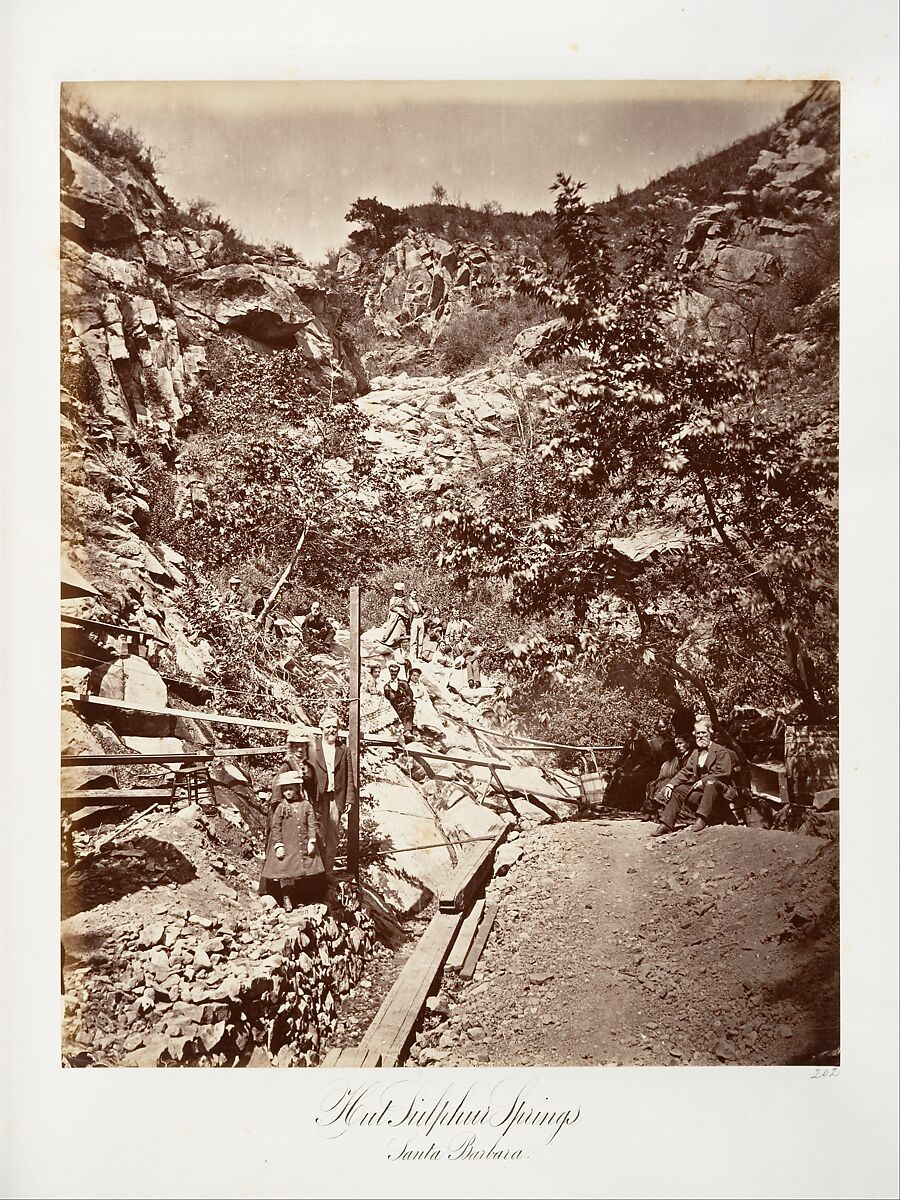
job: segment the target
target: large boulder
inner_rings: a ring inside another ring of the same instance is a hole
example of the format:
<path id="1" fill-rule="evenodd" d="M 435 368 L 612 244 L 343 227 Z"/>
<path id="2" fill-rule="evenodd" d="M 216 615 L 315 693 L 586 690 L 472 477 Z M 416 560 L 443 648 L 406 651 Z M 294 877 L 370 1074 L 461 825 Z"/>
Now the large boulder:
<path id="1" fill-rule="evenodd" d="M 100 697 L 124 702 L 134 706 L 134 711 L 111 708 L 107 710 L 111 715 L 109 719 L 114 728 L 123 733 L 154 738 L 164 736 L 170 731 L 171 717 L 139 711 L 149 709 L 164 709 L 167 705 L 167 686 L 161 675 L 143 658 L 132 654 L 116 660 L 103 670 L 96 684 L 96 692 Z"/>
<path id="2" fill-rule="evenodd" d="M 324 295 L 314 274 L 300 267 L 271 269 L 258 264 L 227 264 L 181 279 L 171 292 L 175 303 L 192 316 L 201 316 L 220 330 L 229 329 L 244 333 L 262 344 L 286 348 L 302 344 L 309 347 L 313 357 L 327 357 L 326 342 L 330 349 L 330 338 L 319 317 L 324 311 Z"/>
<path id="3" fill-rule="evenodd" d="M 453 861 L 440 823 L 421 791 L 396 768 L 387 768 L 383 778 L 364 784 L 363 795 L 370 802 L 363 807 L 363 816 L 371 822 L 373 839 L 378 843 L 378 857 L 366 870 L 367 879 L 398 916 L 407 917 L 427 906 L 448 880 L 453 868 Z"/>

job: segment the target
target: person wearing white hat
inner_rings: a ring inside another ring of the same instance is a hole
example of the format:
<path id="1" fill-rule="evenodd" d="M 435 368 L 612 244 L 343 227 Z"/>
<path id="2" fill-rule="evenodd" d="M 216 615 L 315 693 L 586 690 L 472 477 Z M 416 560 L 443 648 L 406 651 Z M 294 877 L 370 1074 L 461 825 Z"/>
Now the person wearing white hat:
<path id="1" fill-rule="evenodd" d="M 276 894 L 286 911 L 291 911 L 296 901 L 314 898 L 324 883 L 324 868 L 318 852 L 317 829 L 313 806 L 305 793 L 303 774 L 289 770 L 278 777 L 280 800 L 273 816 L 270 841 L 260 883 L 259 894 Z"/>
<path id="2" fill-rule="evenodd" d="M 321 737 L 312 736 L 309 745 L 309 762 L 315 774 L 316 792 L 316 812 L 319 848 L 327 877 L 331 875 L 339 842 L 341 819 L 349 806 L 353 791 L 353 783 L 350 758 L 347 746 L 339 737 L 339 717 L 333 710 L 327 709 L 321 716 Z"/>

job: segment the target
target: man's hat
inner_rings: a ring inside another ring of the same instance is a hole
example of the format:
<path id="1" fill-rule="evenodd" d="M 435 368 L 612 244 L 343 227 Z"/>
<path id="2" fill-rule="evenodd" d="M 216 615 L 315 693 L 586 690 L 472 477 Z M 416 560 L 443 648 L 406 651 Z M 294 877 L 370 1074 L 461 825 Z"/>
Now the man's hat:
<path id="1" fill-rule="evenodd" d="M 238 584 L 242 582 L 241 577 L 233 576 L 227 581 L 231 584 Z"/>
<path id="2" fill-rule="evenodd" d="M 400 592 L 405 592 L 405 585 L 397 581 L 393 586 L 393 590 Z"/>

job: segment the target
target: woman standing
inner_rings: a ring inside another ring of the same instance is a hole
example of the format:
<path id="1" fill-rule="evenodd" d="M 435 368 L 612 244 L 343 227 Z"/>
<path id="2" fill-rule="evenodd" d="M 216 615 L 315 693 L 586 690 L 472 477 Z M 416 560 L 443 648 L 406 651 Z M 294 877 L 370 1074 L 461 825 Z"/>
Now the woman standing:
<path id="1" fill-rule="evenodd" d="M 279 896 L 286 911 L 291 911 L 295 903 L 314 899 L 324 883 L 324 868 L 317 850 L 317 831 L 314 809 L 303 788 L 303 777 L 297 770 L 281 774 L 277 782 L 281 798 L 273 814 L 268 848 L 260 885 L 260 894 L 270 893 Z"/>

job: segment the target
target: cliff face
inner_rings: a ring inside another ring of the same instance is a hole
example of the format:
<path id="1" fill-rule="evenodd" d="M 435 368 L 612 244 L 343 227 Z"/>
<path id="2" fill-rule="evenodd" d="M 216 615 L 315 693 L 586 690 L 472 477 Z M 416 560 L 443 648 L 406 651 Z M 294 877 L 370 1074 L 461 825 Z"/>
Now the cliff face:
<path id="1" fill-rule="evenodd" d="M 296 346 L 308 360 L 312 372 L 325 375 L 334 363 L 350 391 L 365 390 L 365 378 L 352 347 L 338 340 L 329 321 L 326 296 L 314 273 L 297 260 L 282 254 L 259 255 L 233 249 L 219 228 L 190 227 L 158 185 L 134 162 L 101 149 L 64 117 L 61 134 L 61 297 L 64 362 L 95 375 L 98 415 L 122 442 L 136 424 L 148 424 L 164 435 L 174 433 L 190 410 L 190 390 L 202 381 L 206 365 L 205 345 L 211 336 L 228 331 L 243 335 L 261 350 Z"/>

